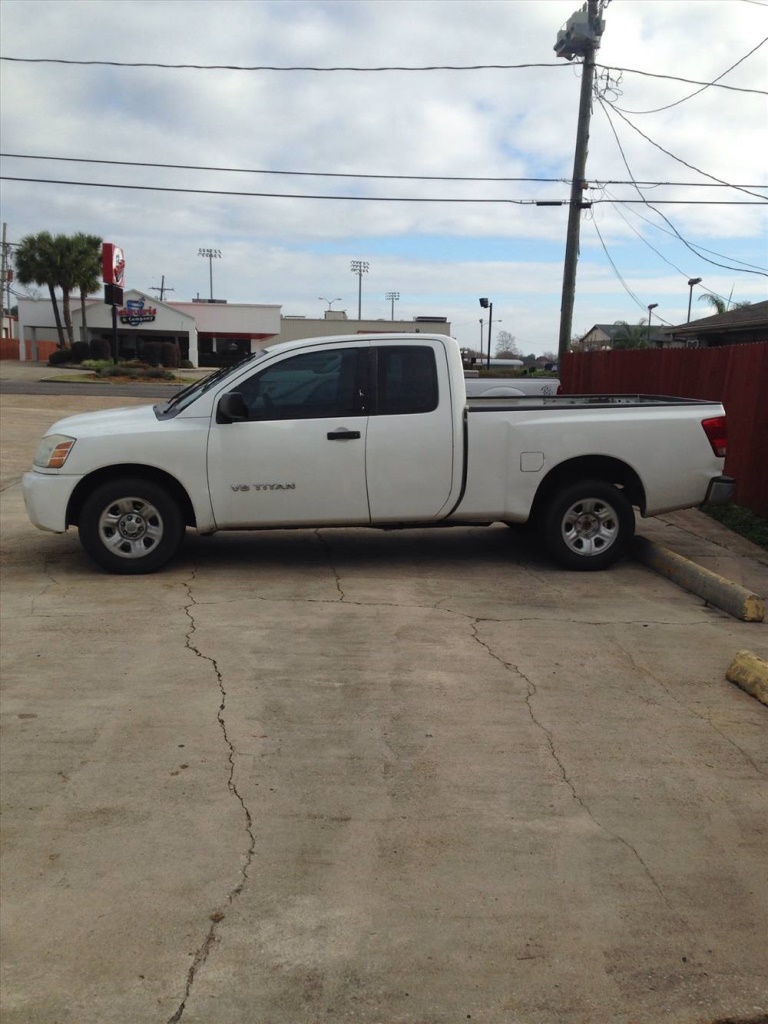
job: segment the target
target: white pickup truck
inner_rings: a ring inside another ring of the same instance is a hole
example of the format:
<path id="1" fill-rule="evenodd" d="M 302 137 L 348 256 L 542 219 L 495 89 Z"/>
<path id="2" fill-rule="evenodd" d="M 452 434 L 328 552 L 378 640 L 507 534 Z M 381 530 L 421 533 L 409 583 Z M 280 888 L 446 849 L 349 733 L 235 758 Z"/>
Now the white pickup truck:
<path id="1" fill-rule="evenodd" d="M 363 526 L 389 528 L 502 523 L 536 525 L 554 558 L 569 569 L 601 569 L 624 554 L 634 532 L 634 505 L 645 516 L 731 497 L 734 481 L 722 475 L 726 443 L 724 408 L 713 402 L 650 396 L 551 396 L 467 398 L 459 346 L 445 335 L 389 335 L 321 337 L 276 345 L 216 373 L 157 404 L 76 415 L 55 423 L 39 444 L 32 471 L 23 476 L 23 492 L 29 517 L 38 528 L 59 533 L 76 524 L 84 550 L 100 566 L 114 573 L 143 573 L 158 569 L 177 553 L 188 526 L 205 535 L 224 530 Z"/>

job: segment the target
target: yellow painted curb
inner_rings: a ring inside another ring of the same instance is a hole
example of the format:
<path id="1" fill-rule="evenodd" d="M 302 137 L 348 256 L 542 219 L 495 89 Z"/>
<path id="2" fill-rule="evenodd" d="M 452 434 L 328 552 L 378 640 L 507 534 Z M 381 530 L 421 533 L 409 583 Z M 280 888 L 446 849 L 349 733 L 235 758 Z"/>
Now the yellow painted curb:
<path id="1" fill-rule="evenodd" d="M 745 649 L 738 652 L 734 660 L 726 673 L 726 678 L 740 687 L 768 707 L 768 663 L 750 651 Z"/>
<path id="2" fill-rule="evenodd" d="M 694 594 L 738 619 L 749 622 L 763 622 L 765 615 L 765 602 L 763 598 L 674 552 L 639 535 L 634 541 L 634 553 L 639 561 Z"/>

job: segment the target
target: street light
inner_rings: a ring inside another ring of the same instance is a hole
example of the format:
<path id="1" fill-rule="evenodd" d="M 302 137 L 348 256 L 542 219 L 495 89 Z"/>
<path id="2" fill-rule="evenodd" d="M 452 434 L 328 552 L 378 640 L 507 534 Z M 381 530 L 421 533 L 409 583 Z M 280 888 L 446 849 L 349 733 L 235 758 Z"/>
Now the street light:
<path id="1" fill-rule="evenodd" d="M 489 309 L 488 330 L 488 347 L 487 368 L 490 369 L 492 333 L 492 319 L 493 305 L 487 297 L 480 297 L 479 302 L 481 307 Z"/>
<path id="2" fill-rule="evenodd" d="M 651 320 L 652 310 L 658 307 L 658 303 L 652 303 L 647 306 L 648 312 L 647 342 L 650 346 Z"/>
<path id="3" fill-rule="evenodd" d="M 391 302 L 391 320 L 394 321 L 394 302 L 400 300 L 400 293 L 396 291 L 386 292 L 386 299 Z"/>
<path id="4" fill-rule="evenodd" d="M 689 299 L 688 308 L 687 323 L 690 323 L 691 313 L 692 291 L 694 285 L 701 283 L 702 278 L 698 277 L 696 278 L 688 279 L 689 291 Z"/>
<path id="5" fill-rule="evenodd" d="M 213 258 L 222 258 L 221 250 L 208 248 L 199 248 L 198 255 L 209 259 L 209 273 L 210 295 L 210 301 L 213 301 L 212 274 L 212 262 Z"/>
<path id="6" fill-rule="evenodd" d="M 337 297 L 332 299 L 329 299 L 325 297 L 318 297 L 318 301 L 324 301 L 328 303 L 328 311 L 330 311 L 333 303 L 337 301 L 342 301 L 341 297 Z"/>
<path id="7" fill-rule="evenodd" d="M 361 303 L 362 275 L 369 272 L 369 262 L 358 260 L 351 261 L 350 268 L 352 272 L 357 274 L 359 279 L 358 296 L 358 320 L 361 320 Z"/>

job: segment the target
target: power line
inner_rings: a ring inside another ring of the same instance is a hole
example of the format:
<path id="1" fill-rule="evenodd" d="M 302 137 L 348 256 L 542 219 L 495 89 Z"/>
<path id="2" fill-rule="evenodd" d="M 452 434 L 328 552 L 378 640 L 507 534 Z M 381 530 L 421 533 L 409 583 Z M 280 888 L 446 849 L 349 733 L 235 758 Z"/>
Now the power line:
<path id="1" fill-rule="evenodd" d="M 615 110 L 625 113 L 634 114 L 648 114 L 660 112 L 681 104 L 694 97 L 714 85 L 721 79 L 728 74 L 753 54 L 768 41 L 768 37 L 766 37 L 751 50 L 723 72 L 710 83 L 703 86 L 687 96 L 674 102 L 661 107 L 648 110 L 638 111 L 628 110 L 619 107 L 613 104 Z"/>
<path id="2" fill-rule="evenodd" d="M 217 70 L 255 72 L 314 72 L 318 73 L 339 72 L 371 73 L 394 72 L 478 71 L 483 70 L 512 70 L 569 67 L 560 63 L 488 64 L 462 65 L 402 66 L 283 66 L 257 65 L 251 66 L 225 65 L 175 64 L 152 62 L 128 62 L 97 60 L 78 60 L 58 58 L 31 58 L 2 56 L 0 60 L 22 63 L 133 68 L 150 68 L 174 70 Z M 641 70 L 595 64 L 596 68 L 674 81 L 700 86 L 712 86 L 731 91 L 764 95 L 768 95 L 768 91 L 757 89 L 727 85 L 717 82 L 708 82 Z"/>
<path id="3" fill-rule="evenodd" d="M 617 202 L 616 211 L 624 222 L 635 235 L 663 261 L 674 269 L 685 279 L 690 280 L 693 275 L 684 271 L 665 256 L 648 241 L 641 232 L 636 229 L 627 218 L 619 207 L 623 204 Z M 633 212 L 651 226 L 673 237 L 672 232 L 667 231 L 636 212 L 632 211 Z M 727 302 L 726 297 L 716 293 L 712 288 L 706 290 Z M 738 260 L 734 260 L 734 262 L 743 262 Z"/>
<path id="4" fill-rule="evenodd" d="M 148 185 L 69 180 L 63 179 L 42 179 L 16 176 L 0 175 L 0 180 L 33 183 L 162 192 L 167 193 L 197 194 L 242 197 L 303 199 L 316 200 L 366 202 L 402 202 L 407 203 L 500 204 L 543 206 L 569 206 L 569 200 L 552 200 L 505 198 L 479 198 L 372 196 L 258 192 Z M 768 199 L 757 202 L 737 200 L 690 200 L 684 199 L 664 200 L 653 200 L 658 205 L 750 205 L 759 206 L 768 205 Z M 594 203 L 615 203 L 614 199 L 597 199 Z M 639 200 L 625 199 L 624 203 L 648 202 L 643 198 Z"/>
<path id="5" fill-rule="evenodd" d="M 675 161 L 720 184 L 730 184 L 708 173 L 678 157 L 654 141 L 635 125 L 620 111 L 609 101 L 600 98 L 601 105 L 607 104 L 635 131 L 642 136 L 645 140 Z M 742 186 L 729 186 L 762 199 L 763 197 Z"/>
<path id="6" fill-rule="evenodd" d="M 641 201 L 662 218 L 669 226 L 680 241 L 701 259 L 714 265 L 736 272 L 758 273 L 762 276 L 768 276 L 764 271 L 741 269 L 714 261 L 702 256 L 700 252 L 682 236 L 666 215 L 656 209 L 643 195 L 642 191 L 637 188 Z M 606 105 L 602 98 L 596 97 L 609 123 L 629 176 L 633 177 L 632 173 L 622 146 Z"/>
<path id="7" fill-rule="evenodd" d="M 722 258 L 765 273 L 768 273 L 765 268 L 734 258 L 697 244 L 696 248 Z M 665 234 L 670 237 L 679 239 L 678 235 L 646 217 L 636 209 L 631 211 L 637 217 L 656 230 Z M 619 208 L 625 205 L 625 202 L 612 195 L 607 189 L 604 189 L 606 195 L 614 200 L 617 212 L 619 213 L 631 229 L 651 248 L 653 248 L 643 235 L 636 231 L 634 227 L 628 222 Z M 692 276 L 675 267 L 682 274 L 688 278 Z M 661 253 L 658 253 L 662 259 L 665 259 Z M 676 265 L 669 263 L 673 267 Z"/>
<path id="8" fill-rule="evenodd" d="M 0 158 L 51 161 L 90 164 L 231 173 L 259 174 L 277 176 L 313 177 L 377 180 L 396 180 L 478 182 L 517 182 L 570 184 L 570 179 L 563 177 L 458 176 L 452 175 L 420 175 L 307 171 L 198 165 L 187 165 L 168 163 L 57 156 L 32 154 L 0 153 Z M 768 188 L 768 184 L 735 185 L 725 182 L 710 183 L 706 182 L 647 181 L 615 180 L 598 180 L 595 185 L 626 185 L 719 188 Z"/>

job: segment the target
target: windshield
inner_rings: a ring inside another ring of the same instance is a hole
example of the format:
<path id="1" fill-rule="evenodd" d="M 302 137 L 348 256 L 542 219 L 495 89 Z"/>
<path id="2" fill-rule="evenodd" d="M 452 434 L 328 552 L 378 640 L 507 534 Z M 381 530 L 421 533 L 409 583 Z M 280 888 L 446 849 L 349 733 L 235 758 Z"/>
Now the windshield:
<path id="1" fill-rule="evenodd" d="M 250 363 L 254 364 L 261 361 L 271 350 L 263 349 L 246 357 L 234 364 L 219 369 L 208 376 L 184 388 L 171 398 L 163 408 L 163 413 L 178 412 L 185 408 L 216 384 L 228 376 L 240 370 L 245 364 Z"/>

